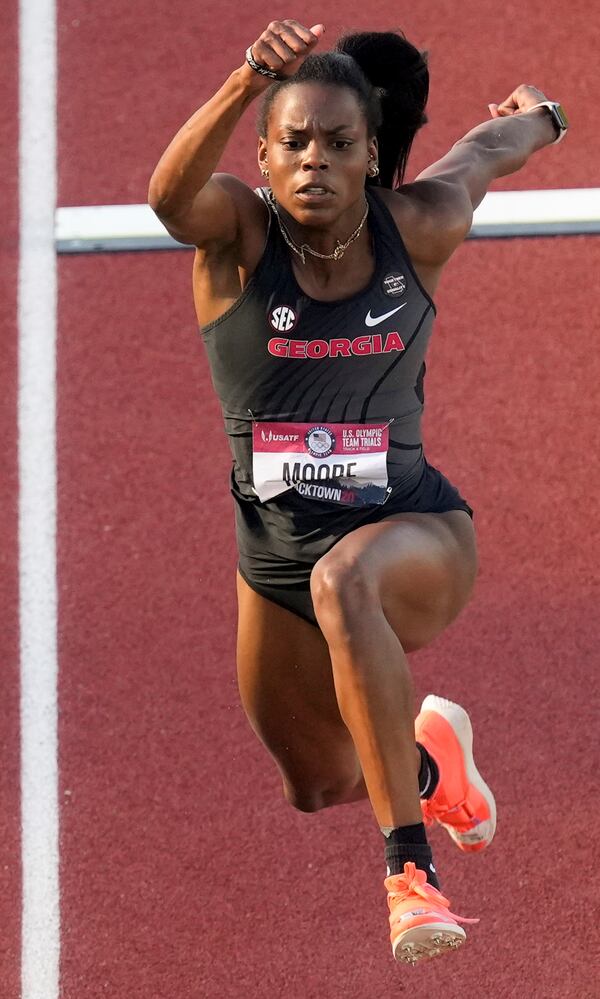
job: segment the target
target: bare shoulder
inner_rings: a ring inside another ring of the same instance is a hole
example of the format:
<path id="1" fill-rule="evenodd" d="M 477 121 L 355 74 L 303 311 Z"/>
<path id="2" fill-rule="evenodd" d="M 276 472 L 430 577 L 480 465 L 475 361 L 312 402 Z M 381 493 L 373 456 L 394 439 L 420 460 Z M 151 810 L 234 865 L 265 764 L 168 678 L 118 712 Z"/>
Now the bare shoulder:
<path id="1" fill-rule="evenodd" d="M 209 183 L 218 187 L 226 196 L 234 202 L 241 220 L 247 224 L 251 224 L 260 219 L 266 219 L 269 215 L 264 200 L 257 191 L 234 175 L 223 173 L 215 173 Z"/>
<path id="2" fill-rule="evenodd" d="M 245 266 L 248 253 L 252 254 L 253 242 L 262 245 L 267 228 L 268 210 L 262 198 L 250 187 L 234 175 L 216 172 L 184 209 L 177 214 L 157 214 L 171 235 L 180 242 L 193 245 L 209 254 L 225 252 L 238 257 L 240 266 Z"/>
<path id="3" fill-rule="evenodd" d="M 236 240 L 228 246 L 235 256 L 238 266 L 252 274 L 263 252 L 268 227 L 269 211 L 263 198 L 253 189 L 233 175 L 227 174 L 215 174 L 213 181 L 234 204 L 236 217 Z"/>
<path id="4" fill-rule="evenodd" d="M 228 310 L 240 296 L 257 267 L 264 252 L 268 229 L 269 210 L 263 199 L 254 191 L 233 176 L 224 174 L 216 174 L 209 183 L 217 189 L 216 200 L 223 197 L 222 206 L 224 212 L 234 204 L 236 219 L 233 236 L 228 239 L 207 240 L 205 229 L 203 239 L 194 241 L 196 246 L 193 275 L 193 291 L 199 323 L 205 325 L 216 320 Z"/>
<path id="5" fill-rule="evenodd" d="M 472 203 L 462 188 L 446 181 L 442 178 L 428 177 L 403 185 L 395 191 L 381 189 L 379 194 L 395 221 L 411 259 L 417 267 L 436 268 L 444 265 L 458 246 L 464 241 L 471 227 L 473 214 Z"/>

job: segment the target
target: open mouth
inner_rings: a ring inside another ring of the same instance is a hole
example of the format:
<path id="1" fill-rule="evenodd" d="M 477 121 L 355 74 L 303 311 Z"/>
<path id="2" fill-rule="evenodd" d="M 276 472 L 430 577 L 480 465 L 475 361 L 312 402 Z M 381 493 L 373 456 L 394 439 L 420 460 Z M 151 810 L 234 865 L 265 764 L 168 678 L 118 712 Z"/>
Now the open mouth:
<path id="1" fill-rule="evenodd" d="M 332 196 L 333 192 L 330 188 L 317 185 L 307 185 L 297 190 L 296 195 L 303 200 L 316 200 Z"/>

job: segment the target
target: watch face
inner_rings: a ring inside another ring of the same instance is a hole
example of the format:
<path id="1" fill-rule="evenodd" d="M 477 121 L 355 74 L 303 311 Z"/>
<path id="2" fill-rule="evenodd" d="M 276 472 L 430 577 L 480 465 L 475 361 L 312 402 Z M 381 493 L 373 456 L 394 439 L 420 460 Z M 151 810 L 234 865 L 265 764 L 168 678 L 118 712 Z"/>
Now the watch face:
<path id="1" fill-rule="evenodd" d="M 561 130 L 568 128 L 568 121 L 567 117 L 563 108 L 560 104 L 554 104 L 554 110 L 556 115 L 557 121 Z"/>

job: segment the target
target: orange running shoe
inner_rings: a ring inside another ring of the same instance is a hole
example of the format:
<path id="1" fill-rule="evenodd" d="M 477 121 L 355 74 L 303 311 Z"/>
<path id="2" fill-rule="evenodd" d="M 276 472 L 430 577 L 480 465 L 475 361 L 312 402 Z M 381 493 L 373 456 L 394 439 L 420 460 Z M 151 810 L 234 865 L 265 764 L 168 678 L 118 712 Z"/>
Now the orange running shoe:
<path id="1" fill-rule="evenodd" d="M 466 935 L 459 923 L 476 923 L 477 919 L 464 919 L 449 912 L 449 901 L 435 888 L 427 882 L 426 874 L 411 862 L 406 862 L 403 874 L 389 876 L 384 883 L 388 891 L 388 904 L 390 911 L 391 941 L 394 958 L 398 961 L 414 965 L 419 960 L 436 956 L 448 950 L 455 949 L 465 941 Z"/>
<path id="2" fill-rule="evenodd" d="M 461 850 L 465 852 L 481 851 L 491 843 L 496 829 L 496 808 L 494 796 L 475 766 L 472 749 L 473 735 L 469 716 L 461 706 L 435 695 L 429 695 L 424 700 L 415 723 L 416 740 L 424 746 L 434 759 L 439 769 L 439 783 L 431 798 L 420 800 L 425 822 L 429 824 L 435 820 L 444 827 Z"/>

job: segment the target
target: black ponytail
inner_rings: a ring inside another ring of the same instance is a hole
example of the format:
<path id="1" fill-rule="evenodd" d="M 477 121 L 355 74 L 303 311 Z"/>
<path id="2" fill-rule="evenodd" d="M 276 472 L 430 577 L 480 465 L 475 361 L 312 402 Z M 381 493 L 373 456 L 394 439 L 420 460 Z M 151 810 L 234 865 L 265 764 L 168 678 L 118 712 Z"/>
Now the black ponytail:
<path id="1" fill-rule="evenodd" d="M 381 105 L 381 123 L 377 131 L 381 185 L 391 189 L 402 182 L 415 134 L 427 121 L 425 113 L 429 89 L 429 78 L 426 53 L 422 53 L 399 32 L 364 32 L 345 36 L 336 43 L 335 50 L 351 56 L 360 67 L 366 78 L 379 93 Z"/>
<path id="2" fill-rule="evenodd" d="M 380 173 L 376 181 L 368 177 L 366 183 L 379 183 L 390 190 L 402 182 L 410 150 L 417 131 L 427 120 L 425 113 L 429 87 L 429 79 L 426 57 L 399 32 L 366 32 L 347 35 L 337 41 L 334 51 L 309 56 L 295 75 L 270 87 L 265 95 L 257 123 L 259 134 L 266 137 L 269 114 L 276 96 L 283 89 L 300 82 L 311 82 L 348 87 L 355 92 L 364 111 L 369 135 L 377 135 Z"/>

